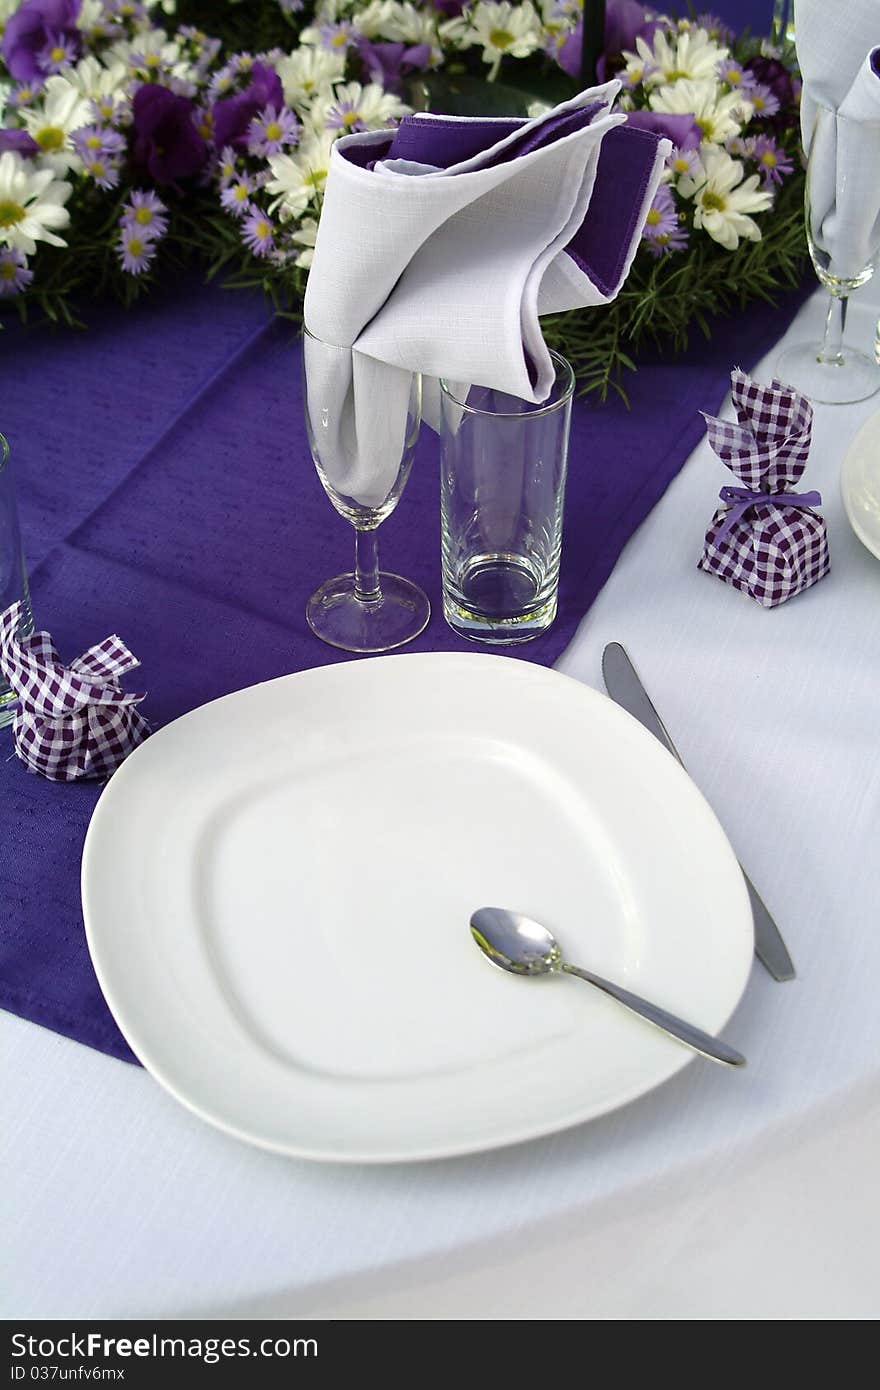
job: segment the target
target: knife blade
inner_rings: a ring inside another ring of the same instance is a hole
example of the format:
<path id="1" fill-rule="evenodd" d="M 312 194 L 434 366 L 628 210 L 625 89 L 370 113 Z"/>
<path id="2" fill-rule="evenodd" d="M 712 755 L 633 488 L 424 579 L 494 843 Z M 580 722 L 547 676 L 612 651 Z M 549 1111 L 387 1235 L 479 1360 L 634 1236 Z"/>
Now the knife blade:
<path id="1" fill-rule="evenodd" d="M 611 698 L 630 714 L 661 742 L 684 768 L 683 762 L 660 716 L 649 697 L 623 645 L 610 642 L 603 651 L 602 669 L 606 687 Z M 755 953 L 774 979 L 781 982 L 795 978 L 795 968 L 780 931 L 745 870 L 740 863 L 747 888 L 753 915 L 755 938 Z"/>

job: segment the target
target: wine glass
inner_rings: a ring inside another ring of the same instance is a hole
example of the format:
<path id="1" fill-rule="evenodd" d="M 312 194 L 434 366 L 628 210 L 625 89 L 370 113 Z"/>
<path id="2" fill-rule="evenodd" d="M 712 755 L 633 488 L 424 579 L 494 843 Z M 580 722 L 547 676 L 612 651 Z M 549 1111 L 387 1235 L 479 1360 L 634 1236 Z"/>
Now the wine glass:
<path id="1" fill-rule="evenodd" d="M 399 647 L 419 635 L 430 618 L 430 602 L 420 587 L 405 578 L 379 569 L 377 529 L 396 507 L 409 475 L 417 443 L 421 414 L 421 375 L 371 361 L 349 348 L 329 344 L 303 329 L 304 410 L 310 450 L 320 480 L 333 506 L 355 529 L 355 570 L 327 580 L 310 597 L 305 613 L 311 630 L 327 644 L 353 652 L 376 653 Z"/>
<path id="2" fill-rule="evenodd" d="M 820 104 L 817 110 L 807 169 L 805 208 L 808 246 L 815 273 L 830 293 L 822 344 L 800 343 L 781 353 L 775 375 L 817 402 L 848 403 L 868 398 L 880 388 L 880 370 L 872 357 L 844 342 L 849 295 L 871 279 L 880 250 L 880 217 L 861 219 L 858 214 L 858 197 L 877 197 L 869 175 L 866 188 L 848 174 L 856 161 L 835 158 L 841 149 L 850 151 L 871 144 L 880 158 L 880 121 L 854 121 Z"/>

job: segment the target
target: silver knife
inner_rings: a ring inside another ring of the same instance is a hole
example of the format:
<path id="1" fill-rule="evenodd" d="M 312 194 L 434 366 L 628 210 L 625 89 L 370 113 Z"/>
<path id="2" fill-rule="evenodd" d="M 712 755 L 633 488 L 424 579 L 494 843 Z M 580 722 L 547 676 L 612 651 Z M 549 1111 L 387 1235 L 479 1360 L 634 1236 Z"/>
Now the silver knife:
<path id="1" fill-rule="evenodd" d="M 624 648 L 618 643 L 610 643 L 603 649 L 602 668 L 606 687 L 610 696 L 660 741 L 682 766 L 684 765 L 670 736 L 642 684 Z M 795 978 L 795 968 L 778 928 L 742 865 L 740 865 L 747 887 L 753 913 L 755 937 L 755 953 L 776 981 L 787 981 Z"/>

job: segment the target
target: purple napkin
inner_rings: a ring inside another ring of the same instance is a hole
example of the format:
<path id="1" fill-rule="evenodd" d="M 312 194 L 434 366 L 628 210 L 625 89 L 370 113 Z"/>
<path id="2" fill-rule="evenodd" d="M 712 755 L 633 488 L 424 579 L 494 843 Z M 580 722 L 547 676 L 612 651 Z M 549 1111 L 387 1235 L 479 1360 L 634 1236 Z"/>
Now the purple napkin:
<path id="1" fill-rule="evenodd" d="M 755 598 L 764 608 L 776 606 L 818 581 L 828 572 L 830 566 L 825 521 L 810 508 L 821 503 L 821 495 L 815 491 L 799 493 L 792 490 L 803 473 L 810 450 L 813 412 L 809 400 L 775 380 L 763 387 L 738 368 L 731 373 L 731 395 L 738 421 L 732 422 L 706 415 L 708 438 L 715 453 L 744 486 L 724 486 L 719 495 L 725 506 L 716 512 L 707 532 L 699 567 Z"/>
<path id="2" fill-rule="evenodd" d="M 149 733 L 149 725 L 135 707 L 145 696 L 123 692 L 118 678 L 140 665 L 118 636 L 107 637 L 65 667 L 47 631 L 19 637 L 23 609 L 20 601 L 0 614 L 0 668 L 19 699 L 13 727 L 16 754 L 30 771 L 59 782 L 108 777 Z"/>

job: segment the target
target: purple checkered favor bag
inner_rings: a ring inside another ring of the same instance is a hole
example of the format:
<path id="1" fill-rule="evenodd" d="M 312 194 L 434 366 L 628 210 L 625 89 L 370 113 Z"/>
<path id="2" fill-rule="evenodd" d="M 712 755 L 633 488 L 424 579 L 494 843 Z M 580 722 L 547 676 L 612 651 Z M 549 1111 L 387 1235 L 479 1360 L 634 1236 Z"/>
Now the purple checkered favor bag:
<path id="1" fill-rule="evenodd" d="M 810 508 L 821 503 L 821 495 L 815 491 L 800 493 L 791 490 L 803 474 L 810 448 L 813 413 L 811 403 L 793 389 L 773 379 L 769 386 L 758 384 L 739 368 L 731 373 L 731 391 L 737 422 L 704 415 L 711 448 L 744 486 L 724 486 L 719 495 L 725 506 L 717 510 L 707 532 L 699 567 L 748 594 L 766 608 L 777 606 L 825 576 L 830 566 L 825 521 Z"/>
<path id="2" fill-rule="evenodd" d="M 19 637 L 23 606 L 17 602 L 0 615 L 0 668 L 16 695 L 18 708 L 12 725 L 16 752 L 29 770 L 55 781 L 108 777 L 151 730 L 136 706 L 145 696 L 122 691 L 118 678 L 141 664 L 115 634 L 89 649 L 65 667 L 46 631 Z"/>

